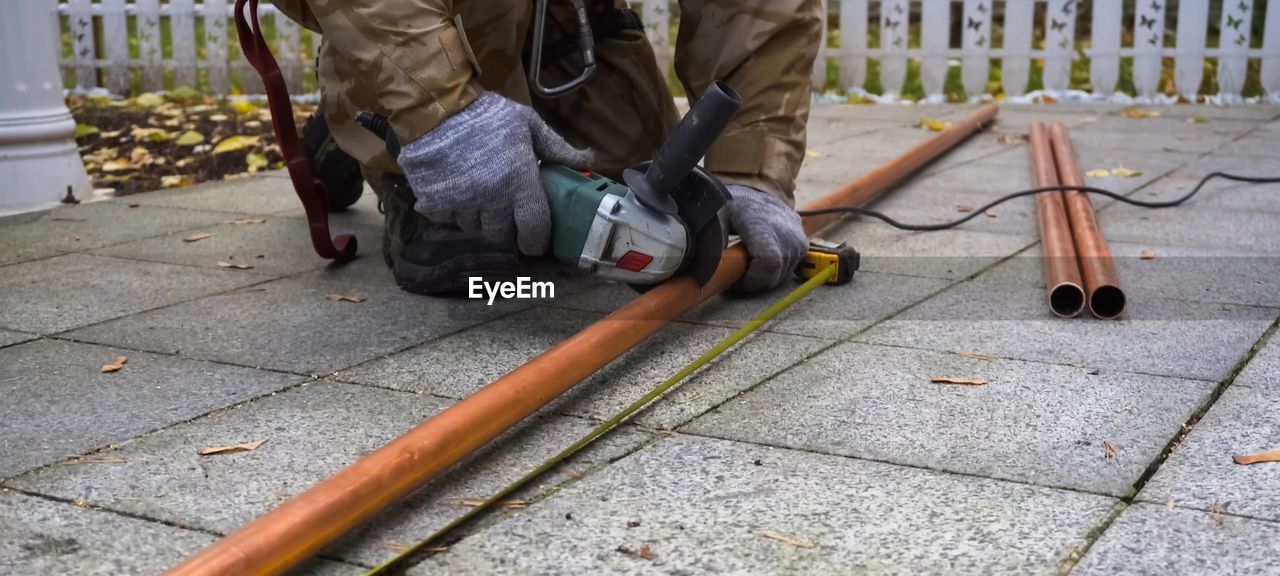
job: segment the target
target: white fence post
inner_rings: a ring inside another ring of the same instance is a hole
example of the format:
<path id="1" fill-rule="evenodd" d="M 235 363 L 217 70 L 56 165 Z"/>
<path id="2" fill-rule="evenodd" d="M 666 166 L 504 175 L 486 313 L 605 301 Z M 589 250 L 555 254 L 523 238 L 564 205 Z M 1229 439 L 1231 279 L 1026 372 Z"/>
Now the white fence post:
<path id="1" fill-rule="evenodd" d="M 1002 85 L 1007 96 L 1019 96 L 1025 94 L 1028 86 L 1031 60 L 1031 44 L 1035 3 L 1034 0 L 1010 0 L 1005 4 L 1004 27 L 1004 46 L 1005 54 L 1002 60 Z"/>
<path id="2" fill-rule="evenodd" d="M 838 0 L 840 4 L 839 25 L 841 32 L 839 55 L 840 83 L 847 92 L 863 88 L 866 80 L 867 64 L 866 54 L 868 41 L 867 30 L 868 13 L 866 0 Z"/>
<path id="3" fill-rule="evenodd" d="M 275 53 L 288 89 L 291 93 L 299 93 L 302 88 L 302 58 L 300 38 L 300 28 L 297 23 L 280 13 L 276 11 L 272 16 L 275 25 L 276 35 Z"/>
<path id="4" fill-rule="evenodd" d="M 1209 0 L 1180 0 L 1179 6 L 1174 78 L 1176 86 L 1180 95 L 1193 103 L 1197 101 L 1197 94 L 1203 78 L 1203 70 L 1208 19 Z"/>
<path id="5" fill-rule="evenodd" d="M 1069 89 L 1074 48 L 1074 33 L 1077 14 L 1077 5 L 1083 0 L 1052 0 L 1047 4 L 1046 23 L 1046 40 L 1043 77 L 1044 87 L 1047 92 L 1063 92 Z"/>
<path id="6" fill-rule="evenodd" d="M 1280 104 L 1280 1 L 1273 1 L 1267 10 L 1263 41 L 1264 41 L 1263 54 L 1261 65 L 1261 83 L 1271 102 L 1275 104 Z"/>
<path id="7" fill-rule="evenodd" d="M 882 57 L 880 63 L 880 82 L 885 95 L 892 99 L 897 97 L 904 88 L 907 69 L 906 65 L 908 46 L 910 0 L 884 0 L 881 4 L 880 16 Z"/>
<path id="8" fill-rule="evenodd" d="M 195 13 L 193 0 L 170 0 L 169 4 L 170 10 L 169 14 L 170 32 L 172 47 L 174 78 L 174 87 L 195 87 L 196 54 L 195 49 Z"/>
<path id="9" fill-rule="evenodd" d="M 163 89 L 163 66 L 161 42 L 161 28 L 159 0 L 135 0 L 136 29 L 141 68 L 142 91 L 154 91 Z"/>
<path id="10" fill-rule="evenodd" d="M 1242 101 L 1241 94 L 1246 78 L 1248 58 L 1247 53 L 1250 47 L 1253 0 L 1225 0 L 1223 4 L 1218 69 L 1219 96 L 1223 102 L 1234 103 Z"/>
<path id="11" fill-rule="evenodd" d="M 1091 84 L 1095 94 L 1109 96 L 1115 92 L 1119 78 L 1121 39 L 1123 29 L 1122 14 L 1123 4 L 1118 1 L 1094 2 L 1092 9 L 1092 47 L 1090 68 Z"/>
<path id="12" fill-rule="evenodd" d="M 921 80 L 927 102 L 945 102 L 945 83 L 948 71 L 948 61 L 947 52 L 949 48 L 950 32 L 950 16 L 951 0 L 923 0 L 921 22 L 921 44 L 923 53 L 921 59 Z"/>
<path id="13" fill-rule="evenodd" d="M 993 9 L 991 0 L 964 0 L 963 37 L 962 82 L 971 100 L 978 100 L 984 93 L 989 73 L 990 57 L 990 22 Z"/>
<path id="14" fill-rule="evenodd" d="M 1139 0 L 1133 21 L 1134 39 L 1133 81 L 1138 97 L 1145 99 L 1150 99 L 1157 95 L 1160 89 L 1159 85 L 1162 69 L 1162 53 L 1164 45 L 1165 11 L 1167 0 Z"/>
<path id="15" fill-rule="evenodd" d="M 129 58 L 128 49 L 128 33 L 125 9 L 125 0 L 102 0 L 100 5 L 104 48 L 108 71 L 107 80 L 107 89 L 114 94 L 129 95 L 132 76 L 128 67 Z"/>
<path id="16" fill-rule="evenodd" d="M 645 32 L 654 50 L 656 59 L 660 70 L 664 78 L 668 76 L 673 56 L 670 41 L 670 0 L 645 0 L 642 5 L 642 12 L 641 17 L 645 27 Z"/>
<path id="17" fill-rule="evenodd" d="M 828 0 L 821 0 L 822 27 L 818 53 L 813 65 L 812 78 L 812 84 L 815 90 L 822 90 L 825 88 L 826 78 L 827 56 L 828 55 L 827 42 L 828 29 L 829 22 L 827 17 L 828 13 Z"/>
<path id="18" fill-rule="evenodd" d="M 77 88 L 87 90 L 97 86 L 95 30 L 91 8 L 91 0 L 68 0 L 68 11 L 76 81 Z"/>
<path id="19" fill-rule="evenodd" d="M 204 0 L 204 12 L 203 17 L 205 36 L 207 71 L 207 78 L 210 91 L 215 94 L 228 94 L 230 85 L 228 74 L 228 21 L 227 0 Z"/>

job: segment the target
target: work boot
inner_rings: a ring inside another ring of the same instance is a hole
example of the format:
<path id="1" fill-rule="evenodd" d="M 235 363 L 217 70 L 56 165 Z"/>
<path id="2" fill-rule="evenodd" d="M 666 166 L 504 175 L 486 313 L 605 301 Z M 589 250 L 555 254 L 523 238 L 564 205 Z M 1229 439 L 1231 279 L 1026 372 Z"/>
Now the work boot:
<path id="1" fill-rule="evenodd" d="M 432 223 L 413 209 L 414 198 L 406 180 L 401 175 L 381 174 L 366 168 L 366 175 L 379 199 L 379 206 L 384 215 L 383 254 L 398 286 L 409 292 L 431 295 L 462 294 L 466 292 L 470 276 L 509 280 L 516 277 L 520 265 L 515 245 L 499 246 L 484 239 L 478 234 L 469 234 L 453 227 Z"/>
<path id="2" fill-rule="evenodd" d="M 309 116 L 303 127 L 301 139 L 312 174 L 324 184 L 330 212 L 343 210 L 354 204 L 362 195 L 364 182 L 359 162 L 338 147 L 321 113 L 318 109 Z"/>

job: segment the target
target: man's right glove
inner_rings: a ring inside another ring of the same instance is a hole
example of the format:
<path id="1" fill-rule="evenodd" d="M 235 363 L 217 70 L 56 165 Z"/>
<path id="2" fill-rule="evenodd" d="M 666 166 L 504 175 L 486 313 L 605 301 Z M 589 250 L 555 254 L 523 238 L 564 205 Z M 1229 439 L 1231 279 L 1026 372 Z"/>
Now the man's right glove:
<path id="1" fill-rule="evenodd" d="M 478 232 L 494 243 L 507 243 L 514 237 L 520 252 L 539 256 L 549 248 L 551 230 L 550 208 L 539 178 L 538 160 L 586 169 L 592 161 L 592 152 L 574 148 L 548 126 L 533 109 L 486 91 L 481 97 L 426 134 L 402 148 L 398 161 L 416 197 L 415 210 L 434 222 L 452 224 L 467 232 Z"/>
<path id="2" fill-rule="evenodd" d="M 727 188 L 732 197 L 729 216 L 733 231 L 741 237 L 749 257 L 748 267 L 742 279 L 732 287 L 737 291 L 749 293 L 772 289 L 791 277 L 808 249 L 809 243 L 800 218 L 796 211 L 781 200 L 767 193 L 748 186 L 730 184 Z"/>

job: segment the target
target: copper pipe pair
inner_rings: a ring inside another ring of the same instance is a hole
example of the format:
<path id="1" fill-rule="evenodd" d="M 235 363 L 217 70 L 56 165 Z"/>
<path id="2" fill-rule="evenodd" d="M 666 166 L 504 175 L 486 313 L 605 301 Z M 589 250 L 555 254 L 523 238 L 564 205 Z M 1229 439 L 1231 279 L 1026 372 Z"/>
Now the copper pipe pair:
<path id="1" fill-rule="evenodd" d="M 324 546 L 415 489 L 607 364 L 676 316 L 729 287 L 743 276 L 748 258 L 740 244 L 725 251 L 718 270 L 707 285 L 700 287 L 688 277 L 677 278 L 651 289 L 628 304 L 341 471 L 244 526 L 169 571 L 168 575 L 279 575 L 321 550 Z M 910 175 L 992 120 L 999 109 L 990 103 L 928 141 L 810 205 L 808 209 L 865 204 L 893 184 Z M 804 220 L 805 233 L 813 234 L 838 218 L 829 215 Z"/>
<path id="2" fill-rule="evenodd" d="M 1100 319 L 1114 319 L 1124 312 L 1127 298 L 1119 286 L 1113 259 L 1099 225 L 1091 202 L 1086 192 L 1074 191 L 1044 192 L 1036 196 L 1038 221 L 1041 235 L 1047 297 L 1051 311 L 1062 318 L 1080 315 L 1087 303 L 1091 313 Z M 1029 130 L 1029 150 L 1035 187 L 1064 186 L 1085 186 L 1084 176 L 1066 126 L 1057 122 L 1048 131 L 1042 123 L 1034 123 Z"/>

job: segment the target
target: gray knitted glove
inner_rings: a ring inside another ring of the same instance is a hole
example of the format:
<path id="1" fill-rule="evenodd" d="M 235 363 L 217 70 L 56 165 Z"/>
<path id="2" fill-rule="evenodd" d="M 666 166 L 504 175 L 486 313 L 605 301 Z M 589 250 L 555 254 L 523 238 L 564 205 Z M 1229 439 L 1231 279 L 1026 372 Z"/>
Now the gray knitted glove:
<path id="1" fill-rule="evenodd" d="M 538 160 L 585 169 L 592 162 L 592 152 L 574 149 L 548 126 L 533 109 L 487 91 L 480 98 L 401 150 L 398 160 L 416 197 L 415 210 L 435 222 L 457 225 L 462 231 L 482 233 L 485 238 L 496 243 L 508 243 L 513 237 L 522 253 L 539 256 L 548 250 L 551 232 L 550 208 L 539 179 Z"/>
<path id="2" fill-rule="evenodd" d="M 747 186 L 727 185 L 732 198 L 729 215 L 732 230 L 741 237 L 749 256 L 748 268 L 743 278 L 733 288 L 740 292 L 757 292 L 774 288 L 792 275 L 808 249 L 808 239 L 804 232 L 799 215 L 789 206 L 774 196 Z"/>

